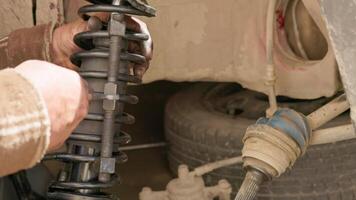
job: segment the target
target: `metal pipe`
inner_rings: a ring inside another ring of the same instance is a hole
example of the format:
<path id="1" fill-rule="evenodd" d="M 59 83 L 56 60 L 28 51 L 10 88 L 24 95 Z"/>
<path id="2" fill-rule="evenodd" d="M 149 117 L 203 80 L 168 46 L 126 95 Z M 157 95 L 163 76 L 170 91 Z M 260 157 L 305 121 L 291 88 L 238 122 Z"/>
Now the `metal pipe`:
<path id="1" fill-rule="evenodd" d="M 345 94 L 343 94 L 338 97 L 334 99 L 334 100 L 323 106 L 306 117 L 309 123 L 312 130 L 316 130 L 318 128 L 322 126 L 339 115 L 346 111 L 350 108 L 350 106 Z"/>
<path id="2" fill-rule="evenodd" d="M 163 142 L 158 142 L 160 143 L 143 144 L 139 145 L 135 145 L 120 147 L 119 148 L 120 151 L 130 151 L 146 149 L 152 148 L 163 147 L 167 146 L 167 143 Z"/>
<path id="3" fill-rule="evenodd" d="M 314 131 L 312 137 L 310 144 L 311 145 L 317 145 L 338 142 L 356 138 L 356 135 L 355 130 L 352 124 L 347 124 L 349 125 L 346 125 L 335 127 Z"/>
<path id="4" fill-rule="evenodd" d="M 273 54 L 274 46 L 274 42 L 275 12 L 274 12 L 276 7 L 277 1 L 275 0 L 270 0 L 268 6 L 267 18 L 266 25 L 266 55 L 267 59 L 266 80 L 266 84 L 268 88 L 268 95 L 270 106 L 268 110 L 267 111 L 267 117 L 271 117 L 276 111 L 278 107 L 277 102 L 275 90 L 275 85 L 276 79 L 274 63 Z"/>
<path id="5" fill-rule="evenodd" d="M 243 156 L 238 156 L 240 157 L 235 157 L 219 161 L 211 163 L 195 168 L 194 171 L 191 172 L 191 174 L 197 176 L 201 176 L 205 174 L 220 168 L 225 167 L 236 164 L 239 164 L 243 162 L 242 157 Z"/>

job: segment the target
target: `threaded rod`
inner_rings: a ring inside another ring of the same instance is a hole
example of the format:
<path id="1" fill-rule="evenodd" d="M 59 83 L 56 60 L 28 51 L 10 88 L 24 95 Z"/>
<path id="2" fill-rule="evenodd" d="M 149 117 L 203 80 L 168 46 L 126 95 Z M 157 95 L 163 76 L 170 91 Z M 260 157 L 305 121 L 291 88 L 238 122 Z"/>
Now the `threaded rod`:
<path id="1" fill-rule="evenodd" d="M 256 196 L 260 186 L 264 180 L 264 174 L 261 173 L 261 172 L 254 170 L 249 170 L 247 173 L 245 178 L 242 184 L 238 193 L 235 198 L 235 200 L 254 200 Z"/>

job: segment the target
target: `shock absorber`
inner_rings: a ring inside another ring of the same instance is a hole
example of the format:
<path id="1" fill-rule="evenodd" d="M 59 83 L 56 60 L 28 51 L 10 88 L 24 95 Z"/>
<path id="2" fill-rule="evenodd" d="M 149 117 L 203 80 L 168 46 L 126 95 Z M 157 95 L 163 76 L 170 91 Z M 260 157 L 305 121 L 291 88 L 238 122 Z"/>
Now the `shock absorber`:
<path id="1" fill-rule="evenodd" d="M 134 104 L 138 102 L 138 97 L 126 93 L 128 83 L 141 83 L 140 79 L 133 74 L 132 64 L 141 64 L 147 61 L 144 56 L 128 52 L 128 41 L 141 42 L 148 39 L 148 35 L 133 32 L 126 29 L 125 15 L 134 15 L 151 17 L 155 15 L 155 10 L 140 0 L 87 0 L 93 4 L 80 8 L 78 12 L 83 19 L 88 20 L 89 32 L 80 33 L 73 38 L 76 44 L 86 50 L 72 55 L 72 62 L 80 68 L 79 73 L 88 83 L 92 91 L 92 99 L 89 109 L 89 113 L 70 137 L 67 143 L 67 153 L 59 153 L 46 156 L 46 160 L 53 159 L 62 161 L 66 164 L 59 174 L 57 181 L 50 185 L 47 195 L 47 199 L 84 199 L 93 200 L 116 199 L 116 197 L 102 191 L 113 186 L 119 179 L 115 172 L 116 163 L 121 163 L 127 161 L 127 156 L 118 150 L 119 145 L 128 143 L 131 139 L 129 135 L 121 130 L 123 124 L 131 124 L 135 121 L 133 116 L 123 112 L 125 103 Z M 108 22 L 104 23 L 95 17 L 90 17 L 90 13 L 105 12 L 110 16 Z"/>

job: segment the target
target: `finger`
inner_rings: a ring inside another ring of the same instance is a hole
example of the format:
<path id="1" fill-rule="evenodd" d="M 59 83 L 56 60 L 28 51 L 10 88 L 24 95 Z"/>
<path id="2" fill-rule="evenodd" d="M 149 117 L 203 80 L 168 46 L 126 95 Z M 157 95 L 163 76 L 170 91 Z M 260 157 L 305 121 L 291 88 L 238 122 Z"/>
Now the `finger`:
<path id="1" fill-rule="evenodd" d="M 72 26 L 67 30 L 71 30 L 71 34 L 73 37 L 77 34 L 82 32 L 87 31 L 89 30 L 88 23 L 88 22 L 81 19 L 76 20 L 75 22 L 67 24 L 68 25 L 63 25 L 66 26 Z"/>
<path id="2" fill-rule="evenodd" d="M 135 64 L 132 66 L 135 77 L 136 76 L 140 78 L 142 78 L 143 74 L 147 71 L 148 67 L 149 67 L 150 57 L 146 55 L 146 62 L 142 64 Z M 140 54 L 142 54 L 142 43 L 140 46 L 140 44 L 136 42 L 132 42 L 130 43 L 129 44 L 129 52 Z"/>
<path id="3" fill-rule="evenodd" d="M 147 62 L 147 63 L 139 65 L 134 66 L 134 75 L 139 78 L 142 79 L 142 78 L 144 74 L 147 70 L 149 65 L 149 62 Z"/>
<path id="4" fill-rule="evenodd" d="M 57 149 L 63 145 L 70 135 L 84 118 L 87 115 L 89 106 L 89 91 L 87 82 L 85 80 L 81 79 L 80 102 L 76 111 L 73 121 L 68 122 L 59 132 L 55 134 L 56 136 L 52 139 L 53 143 L 51 149 Z"/>
<path id="5" fill-rule="evenodd" d="M 152 59 L 153 49 L 153 42 L 150 33 L 146 24 L 140 20 L 136 18 L 131 17 L 129 21 L 129 24 L 134 27 L 136 27 L 136 31 L 146 34 L 148 36 L 148 40 L 142 42 L 141 46 L 143 55 L 145 56 L 148 61 Z M 135 24 L 137 25 L 134 25 Z"/>
<path id="6" fill-rule="evenodd" d="M 145 24 L 144 23 L 136 18 L 135 18 L 131 16 L 125 16 L 124 21 L 125 19 L 126 24 L 126 28 L 130 30 L 135 32 L 142 33 L 142 31 L 141 24 Z"/>
<path id="7" fill-rule="evenodd" d="M 150 36 L 148 40 L 143 42 L 142 45 L 142 52 L 144 56 L 145 56 L 147 61 L 148 61 L 152 60 L 153 56 L 153 42 L 151 38 Z"/>
<path id="8" fill-rule="evenodd" d="M 67 58 L 60 63 L 63 63 L 62 66 L 68 69 L 76 71 L 79 71 L 79 67 L 73 64 L 69 58 Z"/>
<path id="9" fill-rule="evenodd" d="M 108 22 L 108 21 L 110 17 L 110 13 L 102 12 L 92 12 L 94 13 L 89 13 L 86 15 L 90 17 L 94 16 L 97 17 L 103 22 Z"/>
<path id="10" fill-rule="evenodd" d="M 50 144 L 47 150 L 47 153 L 53 153 L 59 151 L 57 150 L 61 150 L 61 148 L 65 145 L 65 141 L 63 142 L 58 143 L 50 142 Z"/>
<path id="11" fill-rule="evenodd" d="M 80 88 L 79 100 L 79 104 L 76 109 L 74 119 L 70 126 L 71 128 L 75 127 L 74 128 L 84 119 L 88 112 L 89 106 L 89 101 L 91 100 L 91 96 L 88 84 L 84 79 L 80 79 L 81 83 L 80 84 L 81 90 Z"/>
<path id="12" fill-rule="evenodd" d="M 87 25 L 89 30 L 92 31 L 98 31 L 102 29 L 103 25 L 103 24 L 100 18 L 96 16 L 91 16 L 93 17 L 90 17 L 87 23 L 89 25 Z"/>
<path id="13" fill-rule="evenodd" d="M 91 92 L 92 93 L 88 83 L 83 79 L 81 79 L 81 90 L 80 105 L 78 109 L 78 120 L 80 121 L 87 115 L 89 107 L 89 102 L 92 98 Z"/>
<path id="14" fill-rule="evenodd" d="M 128 45 L 128 51 L 131 53 L 135 53 L 142 54 L 142 45 L 138 42 L 137 42 L 131 41 L 133 42 L 129 42 Z"/>
<path id="15" fill-rule="evenodd" d="M 140 51 L 136 51 L 142 53 L 146 58 L 147 61 L 150 61 L 152 59 L 153 55 L 153 42 L 150 33 L 146 24 L 140 20 L 136 18 L 129 16 L 128 15 L 125 19 L 128 30 L 129 29 L 135 32 L 142 33 L 146 34 L 148 36 L 148 40 L 144 41 L 140 44 Z M 136 46 L 135 49 L 137 48 Z"/>

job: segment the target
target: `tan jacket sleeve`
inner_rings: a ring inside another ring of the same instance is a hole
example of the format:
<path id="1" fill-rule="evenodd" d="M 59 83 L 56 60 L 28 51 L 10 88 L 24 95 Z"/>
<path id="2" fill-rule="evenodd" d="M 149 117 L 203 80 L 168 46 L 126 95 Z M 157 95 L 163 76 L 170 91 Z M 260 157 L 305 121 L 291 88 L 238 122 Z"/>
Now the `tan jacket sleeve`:
<path id="1" fill-rule="evenodd" d="M 4 38 L 0 39 L 0 69 L 3 69 L 7 67 L 14 67 L 27 60 L 34 59 L 38 60 L 51 61 L 51 52 L 52 38 L 53 32 L 55 25 L 52 23 L 44 25 L 41 25 L 29 28 L 25 28 L 14 31 Z"/>
<path id="2" fill-rule="evenodd" d="M 33 166 L 40 161 L 46 152 L 49 143 L 50 133 L 50 122 L 45 104 L 42 98 L 31 83 L 19 74 L 13 69 L 0 70 L 0 155 L 0 177 L 6 175 L 13 173 L 17 171 L 29 168 Z"/>

